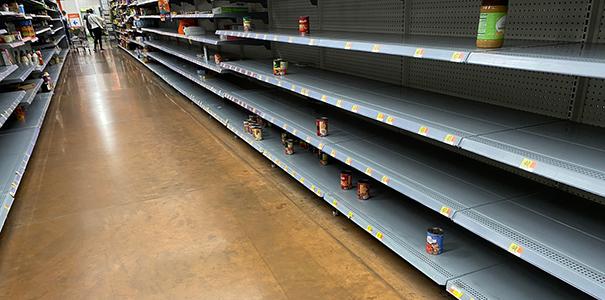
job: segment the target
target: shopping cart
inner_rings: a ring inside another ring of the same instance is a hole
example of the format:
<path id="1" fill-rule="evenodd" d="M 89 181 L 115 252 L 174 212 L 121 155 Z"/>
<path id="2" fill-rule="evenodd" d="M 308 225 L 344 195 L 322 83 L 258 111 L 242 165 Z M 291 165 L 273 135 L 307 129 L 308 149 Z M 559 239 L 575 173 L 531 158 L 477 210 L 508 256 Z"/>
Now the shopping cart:
<path id="1" fill-rule="evenodd" d="M 72 47 L 78 51 L 79 54 L 81 49 L 82 49 L 85 55 L 88 50 L 88 54 L 93 54 L 92 53 L 89 46 L 88 37 L 87 37 L 85 29 L 82 27 L 78 27 L 74 28 L 70 28 Z"/>

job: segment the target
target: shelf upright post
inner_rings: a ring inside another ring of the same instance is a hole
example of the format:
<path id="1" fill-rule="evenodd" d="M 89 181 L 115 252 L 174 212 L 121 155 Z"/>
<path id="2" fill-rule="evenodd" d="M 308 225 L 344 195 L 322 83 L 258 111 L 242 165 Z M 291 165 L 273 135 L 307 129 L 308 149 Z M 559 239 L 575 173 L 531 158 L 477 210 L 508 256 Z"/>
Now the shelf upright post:
<path id="1" fill-rule="evenodd" d="M 597 43 L 599 24 L 601 17 L 601 12 L 603 12 L 603 5 L 605 5 L 604 1 L 596 0 L 592 0 L 586 5 L 589 5 L 588 13 L 585 21 L 583 39 L 581 42 L 584 44 L 589 43 Z M 568 118 L 573 121 L 580 123 L 583 117 L 586 94 L 590 79 L 586 77 L 575 76 L 574 93 L 572 101 L 571 101 L 568 113 Z"/>

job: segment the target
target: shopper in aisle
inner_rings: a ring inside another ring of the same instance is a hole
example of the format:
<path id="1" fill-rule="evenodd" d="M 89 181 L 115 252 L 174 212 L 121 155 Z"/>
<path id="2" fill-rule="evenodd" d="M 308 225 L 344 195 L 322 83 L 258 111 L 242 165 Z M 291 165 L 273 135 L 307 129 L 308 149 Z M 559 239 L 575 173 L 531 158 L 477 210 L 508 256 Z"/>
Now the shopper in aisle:
<path id="1" fill-rule="evenodd" d="M 70 27 L 71 29 L 71 27 L 67 18 L 67 14 L 65 10 L 62 10 L 61 14 L 61 18 L 63 25 L 65 29 L 66 37 L 68 41 L 68 45 L 70 46 L 72 45 Z"/>
<path id="2" fill-rule="evenodd" d="M 102 37 L 104 28 L 103 23 L 103 19 L 99 16 L 95 14 L 92 9 L 88 9 L 87 12 L 88 13 L 85 17 L 86 27 L 89 31 L 89 33 L 93 36 L 94 42 L 94 51 L 97 52 L 97 47 L 103 52 Z"/>

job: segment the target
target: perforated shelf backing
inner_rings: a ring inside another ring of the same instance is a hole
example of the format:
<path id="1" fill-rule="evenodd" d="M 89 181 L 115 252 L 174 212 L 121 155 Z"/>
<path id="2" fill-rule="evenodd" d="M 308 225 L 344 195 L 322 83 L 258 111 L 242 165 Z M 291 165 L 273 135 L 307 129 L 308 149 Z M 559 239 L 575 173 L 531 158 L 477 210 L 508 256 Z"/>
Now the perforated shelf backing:
<path id="1" fill-rule="evenodd" d="M 600 14 L 600 20 L 599 27 L 597 35 L 597 42 L 600 43 L 605 43 L 605 5 L 602 5 L 602 8 Z"/>
<path id="2" fill-rule="evenodd" d="M 588 85 L 584 101 L 584 110 L 582 116 L 582 122 L 588 124 L 605 127 L 605 80 L 601 79 L 589 79 Z"/>
<path id="3" fill-rule="evenodd" d="M 321 12 L 321 22 L 322 30 L 337 31 L 370 32 L 396 34 L 404 34 L 404 1 L 398 0 L 376 0 L 372 1 L 362 0 L 323 0 L 319 2 L 319 8 Z"/>
<path id="4" fill-rule="evenodd" d="M 517 70 L 473 65 L 462 65 L 430 60 L 408 59 L 405 85 L 413 87 L 461 97 L 511 108 L 523 110 L 560 118 L 566 118 L 573 99 L 573 90 L 575 77 L 548 73 L 529 72 Z"/>
<path id="5" fill-rule="evenodd" d="M 368 78 L 394 84 L 401 84 L 402 76 L 401 68 L 403 57 L 361 52 L 353 52 L 335 49 L 326 49 L 324 57 L 324 69 L 353 75 L 355 76 Z"/>
<path id="6" fill-rule="evenodd" d="M 317 47 L 295 45 L 291 44 L 283 43 L 272 43 L 272 48 L 274 51 L 274 57 L 277 57 L 285 59 L 291 62 L 308 64 L 319 67 L 320 65 L 320 59 L 321 49 Z"/>
<path id="7" fill-rule="evenodd" d="M 309 16 L 312 25 L 311 29 L 321 29 L 318 17 L 318 11 L 317 7 L 312 5 L 309 0 L 269 0 L 269 15 L 271 28 L 278 28 L 282 29 L 291 28 L 298 28 L 298 18 L 301 16 Z"/>

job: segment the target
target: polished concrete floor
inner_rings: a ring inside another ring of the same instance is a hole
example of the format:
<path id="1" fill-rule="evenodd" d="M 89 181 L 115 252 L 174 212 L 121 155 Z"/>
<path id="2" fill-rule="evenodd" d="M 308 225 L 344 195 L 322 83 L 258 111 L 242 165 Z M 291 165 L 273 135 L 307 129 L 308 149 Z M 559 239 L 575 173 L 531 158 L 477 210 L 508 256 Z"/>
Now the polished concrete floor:
<path id="1" fill-rule="evenodd" d="M 120 49 L 94 55 L 70 55 L 33 156 L 0 239 L 0 299 L 399 299 L 434 299 L 447 298 L 442 289 L 345 218 L 332 216 L 330 208 L 280 170 L 271 168 L 265 159 L 231 134 Z"/>

